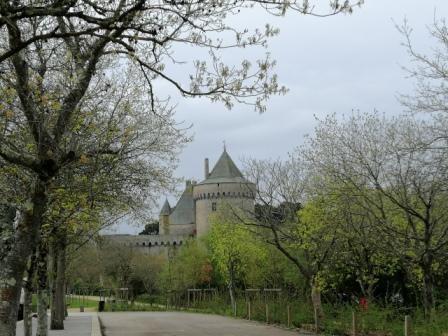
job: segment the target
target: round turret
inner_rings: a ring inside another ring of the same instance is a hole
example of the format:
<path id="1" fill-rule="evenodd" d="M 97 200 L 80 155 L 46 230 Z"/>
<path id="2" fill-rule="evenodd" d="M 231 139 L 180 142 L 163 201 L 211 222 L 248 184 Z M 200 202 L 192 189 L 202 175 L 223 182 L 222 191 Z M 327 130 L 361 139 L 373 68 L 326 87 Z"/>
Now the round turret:
<path id="1" fill-rule="evenodd" d="M 253 213 L 254 209 L 254 201 L 256 188 L 255 184 L 244 178 L 244 177 L 225 149 L 224 151 L 210 174 L 208 174 L 208 160 L 205 161 L 205 171 L 206 179 L 193 187 L 193 197 L 195 204 L 195 216 L 196 230 L 198 237 L 208 232 L 210 214 L 224 207 L 234 208 Z"/>

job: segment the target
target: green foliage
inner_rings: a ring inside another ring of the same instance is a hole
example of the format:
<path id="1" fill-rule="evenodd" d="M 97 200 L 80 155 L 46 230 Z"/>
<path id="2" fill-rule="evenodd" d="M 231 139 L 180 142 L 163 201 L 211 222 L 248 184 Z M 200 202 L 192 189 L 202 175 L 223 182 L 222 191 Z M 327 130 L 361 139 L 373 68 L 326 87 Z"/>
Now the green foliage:
<path id="1" fill-rule="evenodd" d="M 259 266 L 268 264 L 268 250 L 254 235 L 248 228 L 229 216 L 219 212 L 216 216 L 211 219 L 211 228 L 207 238 L 211 253 L 213 263 L 225 282 L 238 281 L 248 286 L 252 286 L 256 287 L 264 284 L 264 280 L 263 267 Z"/>
<path id="2" fill-rule="evenodd" d="M 209 253 L 204 243 L 199 240 L 189 240 L 185 245 L 169 251 L 168 260 L 164 265 L 159 278 L 159 287 L 162 291 L 173 290 L 185 290 L 188 288 L 194 288 L 198 286 L 210 286 L 213 269 L 211 266 Z"/>

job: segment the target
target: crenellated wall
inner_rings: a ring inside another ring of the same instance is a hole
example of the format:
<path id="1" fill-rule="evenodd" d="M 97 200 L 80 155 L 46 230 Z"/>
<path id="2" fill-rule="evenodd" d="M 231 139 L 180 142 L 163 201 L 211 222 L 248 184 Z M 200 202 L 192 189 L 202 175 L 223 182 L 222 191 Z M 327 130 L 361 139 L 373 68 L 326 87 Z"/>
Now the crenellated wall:
<path id="1" fill-rule="evenodd" d="M 131 248 L 135 248 L 144 253 L 154 255 L 159 255 L 168 253 L 168 248 L 171 247 L 176 248 L 185 244 L 192 237 L 187 235 L 104 235 L 103 238 L 112 242 L 127 246 Z"/>
<path id="2" fill-rule="evenodd" d="M 210 224 L 209 219 L 211 213 L 226 205 L 235 209 L 239 209 L 253 213 L 254 209 L 254 205 L 255 185 L 252 183 L 238 183 L 230 182 L 228 183 L 212 183 L 195 185 L 193 191 L 193 197 L 195 204 L 195 212 L 196 232 L 198 236 L 204 235 L 208 230 Z"/>

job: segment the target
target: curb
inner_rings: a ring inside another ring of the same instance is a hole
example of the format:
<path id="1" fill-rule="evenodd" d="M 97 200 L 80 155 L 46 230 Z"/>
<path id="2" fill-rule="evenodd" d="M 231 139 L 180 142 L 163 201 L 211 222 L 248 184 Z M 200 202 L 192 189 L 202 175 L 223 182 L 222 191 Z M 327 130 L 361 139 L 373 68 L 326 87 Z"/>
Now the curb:
<path id="1" fill-rule="evenodd" d="M 102 336 L 99 320 L 98 314 L 92 314 L 91 319 L 91 336 Z"/>

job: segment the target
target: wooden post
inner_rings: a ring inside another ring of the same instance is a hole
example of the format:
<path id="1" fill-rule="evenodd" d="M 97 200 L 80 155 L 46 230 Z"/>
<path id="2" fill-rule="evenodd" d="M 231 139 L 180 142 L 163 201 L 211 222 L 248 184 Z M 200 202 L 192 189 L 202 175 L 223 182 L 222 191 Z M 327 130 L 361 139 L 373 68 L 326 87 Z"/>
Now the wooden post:
<path id="1" fill-rule="evenodd" d="M 249 300 L 248 305 L 248 320 L 251 320 L 251 303 Z"/>
<path id="2" fill-rule="evenodd" d="M 287 308 L 287 327 L 289 328 L 291 324 L 291 317 L 290 306 L 288 303 Z"/>
<path id="3" fill-rule="evenodd" d="M 404 333 L 405 336 L 410 336 L 412 335 L 411 330 L 411 324 L 410 317 L 411 316 L 407 315 L 405 316 Z"/>
<path id="4" fill-rule="evenodd" d="M 352 336 L 357 336 L 357 329 L 356 312 L 354 311 L 352 311 Z"/>
<path id="5" fill-rule="evenodd" d="M 318 310 L 315 306 L 314 308 L 314 312 L 315 326 L 315 332 L 318 333 L 319 331 L 319 317 Z"/>
<path id="6" fill-rule="evenodd" d="M 268 303 L 266 303 L 266 323 L 269 323 L 269 310 Z"/>

